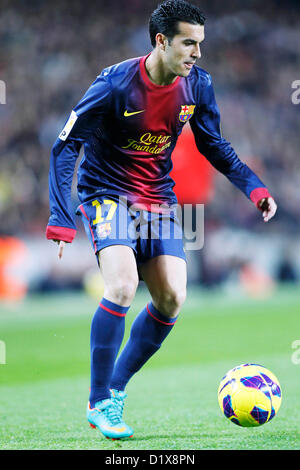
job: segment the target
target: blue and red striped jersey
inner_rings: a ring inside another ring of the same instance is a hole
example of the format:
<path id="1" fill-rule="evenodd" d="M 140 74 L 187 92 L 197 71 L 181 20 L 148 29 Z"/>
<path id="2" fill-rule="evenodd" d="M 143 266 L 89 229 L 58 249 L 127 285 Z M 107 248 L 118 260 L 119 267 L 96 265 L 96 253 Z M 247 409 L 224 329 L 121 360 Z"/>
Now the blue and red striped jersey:
<path id="1" fill-rule="evenodd" d="M 70 241 L 74 238 L 76 230 L 73 211 L 71 207 L 71 187 L 75 166 L 82 144 L 84 148 L 84 155 L 78 168 L 78 196 L 81 203 L 101 195 L 126 196 L 130 204 L 140 204 L 150 210 L 152 205 L 166 204 L 171 205 L 177 202 L 173 189 L 174 183 L 169 174 L 172 168 L 172 152 L 184 125 L 189 121 L 199 150 L 217 170 L 221 172 L 249 198 L 255 203 L 263 197 L 269 196 L 266 187 L 247 165 L 240 160 L 230 144 L 222 137 L 220 129 L 220 113 L 215 99 L 211 76 L 198 66 L 194 66 L 187 77 L 179 77 L 170 85 L 162 86 L 154 84 L 148 77 L 145 66 L 145 62 L 148 56 L 130 59 L 103 70 L 74 109 L 54 145 L 51 153 L 49 179 L 50 204 L 51 214 L 47 229 L 47 238 Z"/>

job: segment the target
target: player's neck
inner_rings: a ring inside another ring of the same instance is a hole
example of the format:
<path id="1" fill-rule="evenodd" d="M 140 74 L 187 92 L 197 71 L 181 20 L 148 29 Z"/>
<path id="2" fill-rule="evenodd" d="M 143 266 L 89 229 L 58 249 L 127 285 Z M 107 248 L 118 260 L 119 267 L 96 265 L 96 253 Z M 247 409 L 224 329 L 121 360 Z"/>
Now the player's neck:
<path id="1" fill-rule="evenodd" d="M 167 70 L 165 65 L 161 57 L 159 56 L 158 52 L 154 49 L 145 62 L 145 66 L 147 74 L 149 78 L 154 84 L 162 86 L 166 86 L 172 84 L 176 80 L 177 76 L 172 73 L 168 70 Z"/>

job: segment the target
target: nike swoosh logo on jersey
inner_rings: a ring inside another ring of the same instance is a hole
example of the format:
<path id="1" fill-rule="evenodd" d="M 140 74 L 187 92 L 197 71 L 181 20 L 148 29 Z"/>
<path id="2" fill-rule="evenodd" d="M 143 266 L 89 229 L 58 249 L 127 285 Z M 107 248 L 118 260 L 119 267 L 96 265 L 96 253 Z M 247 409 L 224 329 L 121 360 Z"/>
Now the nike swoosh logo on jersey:
<path id="1" fill-rule="evenodd" d="M 127 108 L 124 113 L 124 116 L 127 117 L 137 114 L 142 113 L 146 110 L 137 111 L 135 112 L 129 112 L 128 113 Z"/>

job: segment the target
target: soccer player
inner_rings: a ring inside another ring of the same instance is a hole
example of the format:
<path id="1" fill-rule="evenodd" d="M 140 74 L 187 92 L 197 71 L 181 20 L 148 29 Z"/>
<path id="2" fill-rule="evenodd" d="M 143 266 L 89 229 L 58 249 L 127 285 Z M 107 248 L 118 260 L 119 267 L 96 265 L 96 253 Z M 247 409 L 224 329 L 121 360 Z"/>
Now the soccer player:
<path id="1" fill-rule="evenodd" d="M 215 99 L 211 76 L 194 64 L 200 57 L 200 46 L 204 38 L 204 16 L 197 7 L 183 0 L 168 0 L 157 7 L 150 17 L 149 29 L 153 51 L 144 57 L 130 59 L 103 70 L 74 109 L 54 145 L 51 156 L 49 181 L 51 214 L 47 228 L 47 238 L 59 243 L 58 257 L 62 257 L 65 243 L 72 243 L 76 229 L 70 203 L 71 184 L 76 160 L 83 144 L 85 153 L 78 168 L 78 195 L 81 203 L 78 209 L 95 253 L 104 281 L 104 295 L 92 319 L 90 340 L 91 362 L 91 379 L 87 418 L 92 427 L 97 427 L 108 438 L 132 437 L 133 431 L 124 421 L 122 417 L 126 385 L 130 379 L 160 347 L 175 324 L 186 295 L 186 263 L 182 240 L 178 235 L 179 220 L 170 208 L 177 202 L 173 189 L 174 183 L 169 174 L 172 168 L 171 155 L 184 125 L 189 121 L 199 150 L 217 170 L 221 172 L 254 203 L 261 212 L 265 223 L 276 213 L 276 204 L 263 183 L 238 157 L 232 147 L 221 135 L 219 111 Z M 140 277 L 145 281 L 152 299 L 134 320 L 128 341 L 116 361 L 123 337 L 126 314 L 134 297 Z M 167 214 L 170 222 L 170 237 L 163 237 L 160 232 Z M 155 220 L 154 236 L 149 238 L 141 236 Z M 139 221 L 139 238 L 131 225 Z M 129 228 L 125 235 L 119 233 L 124 224 Z"/>

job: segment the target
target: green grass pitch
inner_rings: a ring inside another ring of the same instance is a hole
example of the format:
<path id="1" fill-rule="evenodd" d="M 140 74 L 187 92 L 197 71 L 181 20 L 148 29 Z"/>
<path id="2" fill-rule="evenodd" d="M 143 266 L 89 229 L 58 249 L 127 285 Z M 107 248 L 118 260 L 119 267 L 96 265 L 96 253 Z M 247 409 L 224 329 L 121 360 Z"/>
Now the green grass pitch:
<path id="1" fill-rule="evenodd" d="M 253 300 L 237 296 L 230 298 L 220 291 L 211 292 L 191 291 L 176 326 L 159 351 L 129 383 L 125 419 L 135 430 L 134 438 L 124 441 L 107 441 L 99 432 L 88 427 L 85 416 L 89 385 L 89 339 L 90 321 L 98 302 L 82 294 L 67 294 L 28 297 L 23 304 L 14 307 L 0 306 L 0 340 L 6 343 L 6 365 L 0 365 L 0 449 L 110 449 L 114 450 L 147 449 L 153 450 L 168 449 L 300 449 L 299 410 L 300 366 L 292 362 L 292 343 L 300 337 L 300 300 L 295 288 L 275 292 L 269 299 Z M 263 427 L 243 429 L 229 422 L 221 413 L 217 399 L 217 390 L 220 380 L 227 370 L 244 362 L 260 363 L 275 373 L 280 381 L 283 393 L 282 405 L 277 416 Z M 149 298 L 141 290 L 127 316 L 126 339 L 132 320 Z"/>

